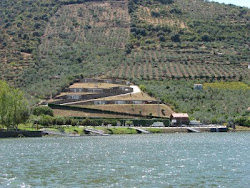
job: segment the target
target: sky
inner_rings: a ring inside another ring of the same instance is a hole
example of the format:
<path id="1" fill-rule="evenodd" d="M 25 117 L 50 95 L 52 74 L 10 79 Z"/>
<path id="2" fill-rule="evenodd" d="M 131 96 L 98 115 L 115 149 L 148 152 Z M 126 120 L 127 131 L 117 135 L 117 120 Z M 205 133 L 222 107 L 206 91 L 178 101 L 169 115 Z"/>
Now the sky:
<path id="1" fill-rule="evenodd" d="M 250 8 L 250 0 L 212 0 L 210 1 L 220 2 L 218 3 L 232 4 L 240 6 L 244 6 Z"/>

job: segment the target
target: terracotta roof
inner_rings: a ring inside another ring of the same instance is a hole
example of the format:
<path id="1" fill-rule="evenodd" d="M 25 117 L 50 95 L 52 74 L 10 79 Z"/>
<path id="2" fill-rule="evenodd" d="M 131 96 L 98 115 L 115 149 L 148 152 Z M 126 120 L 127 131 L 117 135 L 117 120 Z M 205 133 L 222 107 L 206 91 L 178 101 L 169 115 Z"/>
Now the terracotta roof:
<path id="1" fill-rule="evenodd" d="M 171 116 L 174 117 L 187 117 L 188 118 L 189 117 L 187 113 L 172 113 Z"/>

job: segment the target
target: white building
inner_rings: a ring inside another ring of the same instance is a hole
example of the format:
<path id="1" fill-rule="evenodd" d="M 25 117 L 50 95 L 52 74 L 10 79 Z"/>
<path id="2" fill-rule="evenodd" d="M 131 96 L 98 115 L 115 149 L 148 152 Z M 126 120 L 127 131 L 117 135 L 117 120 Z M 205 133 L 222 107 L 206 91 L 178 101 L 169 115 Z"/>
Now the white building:
<path id="1" fill-rule="evenodd" d="M 203 85 L 201 84 L 194 84 L 194 88 L 193 86 L 194 90 L 203 90 Z"/>

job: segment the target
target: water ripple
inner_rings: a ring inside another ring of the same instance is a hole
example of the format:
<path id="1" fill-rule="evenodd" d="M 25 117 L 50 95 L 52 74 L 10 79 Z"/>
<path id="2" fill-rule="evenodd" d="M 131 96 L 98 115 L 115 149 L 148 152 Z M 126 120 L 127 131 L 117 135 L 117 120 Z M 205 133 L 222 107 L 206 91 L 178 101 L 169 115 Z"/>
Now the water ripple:
<path id="1" fill-rule="evenodd" d="M 250 167 L 248 160 L 250 153 L 250 133 L 229 133 L 225 134 L 221 133 L 207 133 L 203 134 L 177 134 L 155 135 L 124 135 L 105 137 L 60 138 L 10 139 L 0 140 L 0 187 L 99 187 L 210 187 L 244 187 L 248 188 L 250 183 Z"/>

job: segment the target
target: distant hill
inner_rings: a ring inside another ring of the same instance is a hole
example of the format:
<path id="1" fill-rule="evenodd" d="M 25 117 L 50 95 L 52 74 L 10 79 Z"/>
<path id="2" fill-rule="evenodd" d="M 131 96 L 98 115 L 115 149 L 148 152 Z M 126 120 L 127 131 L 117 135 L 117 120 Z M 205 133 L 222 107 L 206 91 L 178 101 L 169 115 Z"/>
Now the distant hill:
<path id="1" fill-rule="evenodd" d="M 76 77 L 82 76 L 94 76 L 149 80 L 154 79 L 204 79 L 239 80 L 249 76 L 250 72 L 247 68 L 250 58 L 250 38 L 249 34 L 250 24 L 250 10 L 246 8 L 198 0 L 129 0 L 111 1 L 63 0 L 35 0 L 31 1 L 23 0 L 0 0 L 0 79 L 5 80 L 12 84 L 24 89 L 29 93 L 37 97 L 48 97 L 58 93 Z"/>

